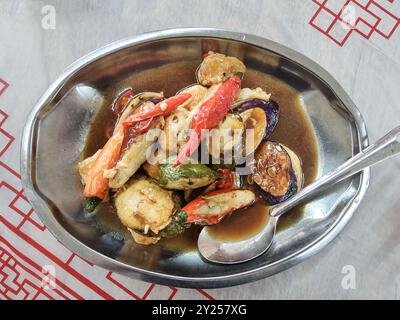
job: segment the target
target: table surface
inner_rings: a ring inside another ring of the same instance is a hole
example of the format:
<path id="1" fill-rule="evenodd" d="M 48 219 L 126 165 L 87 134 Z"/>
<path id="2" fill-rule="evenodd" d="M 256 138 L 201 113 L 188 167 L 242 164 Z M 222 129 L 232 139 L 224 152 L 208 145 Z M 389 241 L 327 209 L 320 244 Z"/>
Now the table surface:
<path id="1" fill-rule="evenodd" d="M 339 236 L 319 253 L 293 268 L 266 279 L 236 287 L 208 290 L 182 289 L 150 284 L 127 278 L 92 265 L 75 255 L 58 243 L 42 225 L 23 195 L 19 173 L 19 154 L 21 133 L 25 119 L 36 101 L 54 79 L 72 62 L 83 55 L 112 41 L 150 31 L 178 27 L 217 27 L 254 34 L 273 40 L 296 50 L 316 61 L 332 74 L 350 95 L 364 116 L 372 142 L 400 123 L 400 104 L 397 97 L 400 77 L 400 30 L 395 30 L 400 22 L 400 0 L 351 1 L 353 7 L 340 11 L 346 1 L 333 0 L 227 1 L 200 0 L 138 1 L 56 1 L 50 0 L 22 1 L 2 0 L 0 6 L 0 299 L 52 299 L 78 298 L 101 299 L 105 298 L 210 299 L 295 299 L 400 298 L 400 273 L 400 200 L 398 193 L 400 186 L 400 158 L 395 158 L 372 168 L 370 187 L 354 217 Z M 331 14 L 341 11 L 343 17 L 362 17 L 352 30 Z M 56 271 L 57 285 L 46 287 L 46 272 Z M 51 29 L 51 15 L 55 9 L 55 29 Z M 327 9 L 321 8 L 318 3 L 325 3 Z"/>

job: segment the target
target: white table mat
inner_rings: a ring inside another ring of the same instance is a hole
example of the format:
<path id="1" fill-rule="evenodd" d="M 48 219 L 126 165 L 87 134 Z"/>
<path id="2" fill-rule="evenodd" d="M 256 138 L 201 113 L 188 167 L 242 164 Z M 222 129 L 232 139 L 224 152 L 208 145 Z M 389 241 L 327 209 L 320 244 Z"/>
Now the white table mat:
<path id="1" fill-rule="evenodd" d="M 88 263 L 61 245 L 42 224 L 24 196 L 20 181 L 19 156 L 21 135 L 26 116 L 42 93 L 67 65 L 88 52 L 118 39 L 150 31 L 175 27 L 217 27 L 259 35 L 286 45 L 302 53 L 319 63 L 335 77 L 353 99 L 365 118 L 371 141 L 375 140 L 400 123 L 399 87 L 400 83 L 400 19 L 400 0 L 346 0 L 216 1 L 209 0 L 129 1 L 58 1 L 48 0 L 22 1 L 2 0 L 0 4 L 0 299 L 270 299 L 323 298 L 332 299 L 355 298 L 399 298 L 400 236 L 400 158 L 373 167 L 370 189 L 351 222 L 336 240 L 318 254 L 291 269 L 266 279 L 237 287 L 208 290 L 184 289 L 156 285 L 130 279 Z M 55 272 L 56 286 L 49 285 L 49 273 Z"/>

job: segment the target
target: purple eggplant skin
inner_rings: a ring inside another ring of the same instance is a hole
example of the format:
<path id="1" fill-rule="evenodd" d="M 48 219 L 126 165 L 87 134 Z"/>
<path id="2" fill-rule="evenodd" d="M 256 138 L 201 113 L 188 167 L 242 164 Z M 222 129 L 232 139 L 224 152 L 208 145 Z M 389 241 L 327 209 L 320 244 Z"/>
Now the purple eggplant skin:
<path id="1" fill-rule="evenodd" d="M 156 104 L 164 100 L 160 98 L 151 98 L 149 99 L 143 100 L 143 102 L 141 102 L 138 106 L 142 105 L 144 102 L 148 102 L 149 101 L 153 103 L 154 104 Z"/>
<path id="2" fill-rule="evenodd" d="M 135 107 L 132 111 L 132 112 L 137 109 L 142 105 L 147 102 L 153 102 L 151 103 L 156 104 L 164 100 L 165 99 L 159 98 L 148 98 L 141 100 Z M 144 93 L 140 93 L 133 96 L 133 99 L 136 98 L 142 94 Z M 126 106 L 127 108 L 129 104 L 127 104 Z M 125 109 L 124 107 L 124 109 L 123 112 Z"/>
<path id="3" fill-rule="evenodd" d="M 296 193 L 298 189 L 296 176 L 293 169 L 290 169 L 289 173 L 290 177 L 290 180 L 289 184 L 288 189 L 285 195 L 281 196 L 274 196 L 271 194 L 262 189 L 259 185 L 255 184 L 254 184 L 256 188 L 258 194 L 266 205 L 274 205 L 282 202 L 285 201 L 291 197 Z"/>
<path id="4" fill-rule="evenodd" d="M 278 122 L 280 109 L 278 103 L 272 100 L 268 100 L 268 101 L 260 99 L 252 99 L 244 102 L 236 107 L 235 111 L 241 113 L 249 109 L 257 107 L 261 108 L 265 111 L 267 118 L 267 126 L 264 133 L 264 139 L 268 138 L 274 130 Z"/>
<path id="5" fill-rule="evenodd" d="M 301 167 L 301 161 L 295 153 L 287 147 L 273 141 L 264 141 L 257 150 L 255 156 L 255 165 L 253 173 L 254 184 L 257 192 L 266 205 L 273 205 L 284 201 L 290 198 L 302 188 L 304 179 L 303 171 Z M 280 173 L 284 173 L 281 166 L 283 158 L 282 157 L 283 153 L 285 155 L 288 178 L 288 183 L 283 192 L 278 195 L 274 195 L 267 191 L 268 189 L 261 186 L 261 182 L 269 184 L 265 179 L 271 179 L 270 183 L 278 183 L 277 187 L 279 188 Z M 269 170 L 275 171 L 275 175 L 270 175 Z M 256 177 L 261 179 L 258 184 L 255 180 Z M 271 145 L 275 147 L 275 149 L 271 149 Z M 278 179 L 275 182 L 274 179 Z"/>
<path id="6" fill-rule="evenodd" d="M 133 111 L 137 110 L 140 106 L 147 102 L 153 102 L 151 103 L 156 104 L 164 100 L 160 98 L 147 98 L 149 99 L 144 99 L 137 104 L 132 111 L 133 114 Z M 124 109 L 123 111 L 125 111 L 126 107 L 128 107 L 129 104 L 127 104 L 127 105 Z M 117 122 L 118 124 L 118 121 Z"/>

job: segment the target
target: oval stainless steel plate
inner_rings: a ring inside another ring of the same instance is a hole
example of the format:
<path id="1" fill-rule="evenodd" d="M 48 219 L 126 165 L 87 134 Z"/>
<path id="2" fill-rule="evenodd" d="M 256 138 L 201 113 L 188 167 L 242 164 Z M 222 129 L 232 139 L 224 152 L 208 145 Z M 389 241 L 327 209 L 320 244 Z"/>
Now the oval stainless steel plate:
<path id="1" fill-rule="evenodd" d="M 96 217 L 88 217 L 83 214 L 81 203 L 82 188 L 74 166 L 83 146 L 88 128 L 103 100 L 106 89 L 129 75 L 173 62 L 198 60 L 204 47 L 218 47 L 219 51 L 239 57 L 251 68 L 270 74 L 284 81 L 299 91 L 304 108 L 308 114 L 316 133 L 320 157 L 318 175 L 322 175 L 338 165 L 368 145 L 367 131 L 361 115 L 349 97 L 335 80 L 317 64 L 299 53 L 271 41 L 256 36 L 215 29 L 175 29 L 146 34 L 116 42 L 95 51 L 75 62 L 53 83 L 36 104 L 27 121 L 23 136 L 21 160 L 22 180 L 25 192 L 33 207 L 47 228 L 68 248 L 84 258 L 107 269 L 146 281 L 151 281 L 175 286 L 205 288 L 230 286 L 263 278 L 288 268 L 315 253 L 329 243 L 346 225 L 365 193 L 369 179 L 369 170 L 342 183 L 306 205 L 303 218 L 288 228 L 278 233 L 270 252 L 256 259 L 242 264 L 226 266 L 210 264 L 203 261 L 197 252 L 176 252 L 156 246 L 142 247 L 128 240 L 118 239 L 111 234 L 100 230 L 96 225 Z"/>

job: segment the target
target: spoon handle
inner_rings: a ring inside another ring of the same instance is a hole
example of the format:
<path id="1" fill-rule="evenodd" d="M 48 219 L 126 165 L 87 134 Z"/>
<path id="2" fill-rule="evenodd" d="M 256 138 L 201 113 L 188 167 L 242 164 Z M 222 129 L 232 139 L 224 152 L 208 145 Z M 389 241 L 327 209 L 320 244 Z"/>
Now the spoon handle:
<path id="1" fill-rule="evenodd" d="M 390 157 L 400 152 L 400 126 L 394 129 L 373 144 L 364 149 L 364 150 L 348 160 L 337 168 L 306 187 L 291 198 L 283 202 L 272 207 L 269 214 L 273 217 L 278 217 L 289 210 L 293 208 L 307 199 L 318 194 L 325 189 L 359 172 L 364 169 Z"/>

